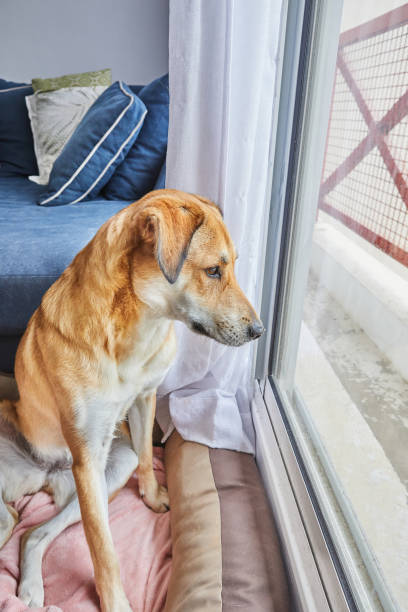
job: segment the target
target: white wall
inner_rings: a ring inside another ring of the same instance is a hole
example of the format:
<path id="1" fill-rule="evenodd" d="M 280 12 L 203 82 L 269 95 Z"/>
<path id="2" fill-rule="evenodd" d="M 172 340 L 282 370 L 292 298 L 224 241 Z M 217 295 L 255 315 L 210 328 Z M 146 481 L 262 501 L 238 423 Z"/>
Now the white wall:
<path id="1" fill-rule="evenodd" d="M 168 71 L 168 0 L 0 0 L 0 78 L 19 81 L 29 81 L 35 77 L 48 77 L 112 67 L 113 80 L 122 79 L 130 84 L 144 84 Z"/>

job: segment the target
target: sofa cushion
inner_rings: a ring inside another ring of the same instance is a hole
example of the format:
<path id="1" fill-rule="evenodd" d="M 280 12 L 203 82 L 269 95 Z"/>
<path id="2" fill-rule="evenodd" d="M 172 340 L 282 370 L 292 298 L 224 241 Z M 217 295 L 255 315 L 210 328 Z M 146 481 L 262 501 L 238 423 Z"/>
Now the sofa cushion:
<path id="1" fill-rule="evenodd" d="M 47 192 L 39 199 L 39 204 L 49 206 L 74 203 L 94 198 L 111 177 L 115 169 L 123 160 L 138 135 L 147 111 L 142 101 L 121 81 L 115 83 L 102 94 L 88 111 L 56 160 L 52 169 Z"/>
<path id="2" fill-rule="evenodd" d="M 94 87 L 99 86 L 108 87 L 112 84 L 111 72 L 110 68 L 97 71 L 64 75 L 60 77 L 44 78 L 36 78 L 32 79 L 32 85 L 34 92 L 40 91 L 45 92 L 58 90 L 62 88 L 83 87 Z"/>
<path id="3" fill-rule="evenodd" d="M 25 101 L 25 97 L 33 93 L 31 85 L 22 83 L 16 83 L 0 79 L 0 177 L 19 175 L 27 176 L 38 172 L 31 129 Z"/>
<path id="4" fill-rule="evenodd" d="M 128 202 L 99 200 L 88 202 L 86 206 L 80 204 L 50 208 L 37 206 L 36 202 L 43 192 L 45 188 L 30 181 L 24 177 L 12 177 L 0 179 L 0 215 L 2 226 L 2 239 L 0 243 L 0 334 L 10 335 L 19 334 L 23 332 L 31 315 L 38 306 L 44 293 L 72 260 L 76 253 L 85 246 L 104 222 L 129 203 Z"/>
<path id="5" fill-rule="evenodd" d="M 168 133 L 169 111 L 169 98 L 168 75 L 164 75 L 138 91 L 137 94 L 147 107 L 148 114 L 138 137 L 125 159 L 118 167 L 113 176 L 104 189 L 104 195 L 109 199 L 125 199 L 131 201 L 137 200 L 149 191 L 153 189 L 166 155 Z"/>

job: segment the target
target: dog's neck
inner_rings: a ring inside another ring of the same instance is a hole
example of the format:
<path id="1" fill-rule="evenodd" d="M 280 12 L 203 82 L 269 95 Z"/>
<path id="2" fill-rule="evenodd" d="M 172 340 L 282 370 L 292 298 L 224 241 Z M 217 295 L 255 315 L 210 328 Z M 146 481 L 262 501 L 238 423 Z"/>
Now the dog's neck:
<path id="1" fill-rule="evenodd" d="M 145 342 L 146 338 L 155 334 L 164 332 L 170 323 L 154 290 L 154 281 L 140 278 L 140 283 L 133 263 L 139 259 L 130 247 L 118 253 L 116 248 L 114 255 L 106 240 L 102 249 L 96 241 L 91 241 L 75 258 L 75 265 L 71 264 L 44 297 L 41 308 L 41 315 L 59 329 L 62 334 L 69 337 L 73 330 L 77 330 L 77 337 L 84 339 L 87 345 L 96 350 L 100 349 L 119 362 L 138 343 Z M 149 292 L 142 290 L 149 284 Z"/>

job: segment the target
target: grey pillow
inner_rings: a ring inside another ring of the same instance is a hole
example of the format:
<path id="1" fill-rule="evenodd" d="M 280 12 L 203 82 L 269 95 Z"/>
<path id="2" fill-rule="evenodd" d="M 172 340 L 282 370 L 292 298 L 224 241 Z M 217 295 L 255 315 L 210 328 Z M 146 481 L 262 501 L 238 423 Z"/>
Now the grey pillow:
<path id="1" fill-rule="evenodd" d="M 33 181 L 43 185 L 48 184 L 49 178 L 54 162 L 84 116 L 95 101 L 107 88 L 106 86 L 94 86 L 90 87 L 67 87 L 53 91 L 38 92 L 26 97 L 26 101 L 34 140 L 34 146 L 39 172 L 39 176 L 28 176 Z"/>

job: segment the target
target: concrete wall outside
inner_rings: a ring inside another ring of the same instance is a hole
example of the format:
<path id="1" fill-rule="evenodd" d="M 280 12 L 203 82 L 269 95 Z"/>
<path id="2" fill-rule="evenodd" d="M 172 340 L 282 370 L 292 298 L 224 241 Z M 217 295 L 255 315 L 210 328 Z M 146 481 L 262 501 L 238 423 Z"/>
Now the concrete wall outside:
<path id="1" fill-rule="evenodd" d="M 311 263 L 311 267 L 321 283 L 359 325 L 391 362 L 404 379 L 408 381 L 408 363 L 406 357 L 406 348 L 408 344 L 408 270 L 396 263 L 390 266 L 389 256 L 370 252 L 374 247 L 359 237 L 351 236 L 352 232 L 320 211 L 319 218 L 315 228 Z"/>

